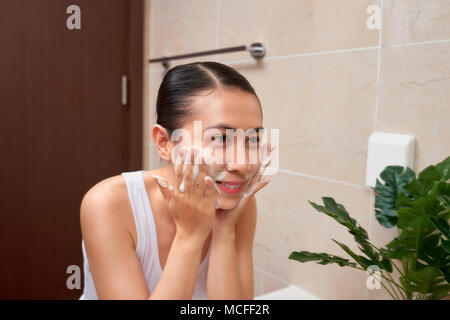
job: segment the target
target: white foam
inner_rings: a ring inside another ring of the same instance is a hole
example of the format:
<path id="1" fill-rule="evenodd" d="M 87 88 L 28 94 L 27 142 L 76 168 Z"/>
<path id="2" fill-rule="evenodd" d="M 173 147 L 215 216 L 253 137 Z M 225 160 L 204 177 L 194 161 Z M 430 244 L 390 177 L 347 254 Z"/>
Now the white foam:
<path id="1" fill-rule="evenodd" d="M 180 192 L 184 192 L 185 191 L 184 178 L 183 178 L 182 182 L 179 187 Z"/>
<path id="2" fill-rule="evenodd" d="M 215 175 L 214 180 L 214 181 L 218 181 L 222 180 L 226 177 L 228 173 L 225 171 L 221 171 Z"/>
<path id="3" fill-rule="evenodd" d="M 152 175 L 152 177 L 156 178 L 159 185 L 164 188 L 168 188 L 169 185 L 166 179 L 160 176 L 156 175 Z"/>

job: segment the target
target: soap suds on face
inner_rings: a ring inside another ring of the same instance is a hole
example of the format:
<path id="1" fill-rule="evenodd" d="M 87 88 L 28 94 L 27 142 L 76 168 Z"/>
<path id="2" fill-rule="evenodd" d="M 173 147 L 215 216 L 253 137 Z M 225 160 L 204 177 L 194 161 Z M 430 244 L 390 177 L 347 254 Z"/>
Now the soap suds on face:
<path id="1" fill-rule="evenodd" d="M 227 172 L 225 171 L 221 171 L 215 175 L 214 180 L 215 181 L 220 181 L 224 179 L 227 175 Z"/>

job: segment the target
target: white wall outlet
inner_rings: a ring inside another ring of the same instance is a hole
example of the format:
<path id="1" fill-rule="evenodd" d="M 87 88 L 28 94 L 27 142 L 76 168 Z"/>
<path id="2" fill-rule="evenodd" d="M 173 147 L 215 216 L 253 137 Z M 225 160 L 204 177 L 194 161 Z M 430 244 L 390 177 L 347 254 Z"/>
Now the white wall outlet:
<path id="1" fill-rule="evenodd" d="M 367 186 L 375 187 L 377 178 L 380 179 L 379 174 L 383 171 L 386 166 L 392 165 L 407 166 L 414 170 L 415 144 L 415 137 L 411 135 L 395 134 L 379 132 L 374 132 L 369 138 L 366 169 L 366 178 L 365 182 Z"/>

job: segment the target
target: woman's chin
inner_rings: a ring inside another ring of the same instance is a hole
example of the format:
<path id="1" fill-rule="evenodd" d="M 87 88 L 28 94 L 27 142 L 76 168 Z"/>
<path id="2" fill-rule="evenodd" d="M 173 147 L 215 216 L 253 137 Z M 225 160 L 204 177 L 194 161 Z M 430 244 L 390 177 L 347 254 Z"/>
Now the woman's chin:
<path id="1" fill-rule="evenodd" d="M 223 197 L 222 196 L 219 200 L 220 209 L 227 210 L 233 209 L 237 204 L 238 206 L 239 201 L 238 199 L 234 200 L 235 199 L 223 199 Z"/>

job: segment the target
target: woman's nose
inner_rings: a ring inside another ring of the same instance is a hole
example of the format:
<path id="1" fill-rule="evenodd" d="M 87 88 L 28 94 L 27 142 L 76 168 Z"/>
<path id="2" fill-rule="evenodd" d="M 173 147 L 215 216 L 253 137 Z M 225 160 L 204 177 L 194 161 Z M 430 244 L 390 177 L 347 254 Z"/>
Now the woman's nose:
<path id="1" fill-rule="evenodd" d="M 226 158 L 227 160 L 226 166 L 228 171 L 234 171 L 238 173 L 244 174 L 248 172 L 249 168 L 248 157 L 245 147 L 243 148 L 236 147 L 233 153 L 234 154 L 229 155 L 228 154 Z"/>
<path id="2" fill-rule="evenodd" d="M 241 164 L 234 161 L 227 163 L 227 170 L 231 172 L 235 172 L 240 174 L 244 174 L 248 172 L 249 170 L 249 166 L 247 162 Z"/>

